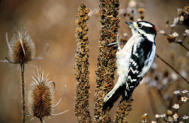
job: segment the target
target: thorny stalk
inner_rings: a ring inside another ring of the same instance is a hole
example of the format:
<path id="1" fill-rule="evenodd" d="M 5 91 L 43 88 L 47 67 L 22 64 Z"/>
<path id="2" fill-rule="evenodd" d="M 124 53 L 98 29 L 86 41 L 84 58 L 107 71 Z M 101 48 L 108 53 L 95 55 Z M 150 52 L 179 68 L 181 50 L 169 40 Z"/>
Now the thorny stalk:
<path id="1" fill-rule="evenodd" d="M 103 111 L 102 109 L 104 96 L 112 89 L 113 85 L 114 76 L 115 66 L 115 52 L 114 47 L 108 47 L 108 43 L 109 44 L 113 42 L 116 42 L 116 40 L 118 29 L 119 20 L 118 16 L 119 6 L 119 0 L 100 0 L 100 6 L 99 4 L 101 18 L 100 23 L 101 21 L 101 26 L 100 39 L 99 43 L 100 43 L 99 49 L 100 53 L 99 52 L 97 67 L 96 76 L 96 81 L 95 100 L 94 119 L 95 122 L 101 122 L 105 123 L 107 122 L 111 122 L 111 120 L 109 116 L 109 111 Z"/>
<path id="2" fill-rule="evenodd" d="M 77 118 L 78 122 L 90 123 L 91 122 L 91 118 L 89 110 L 89 87 L 90 89 L 89 80 L 89 70 L 88 72 L 89 62 L 88 60 L 89 56 L 89 52 L 88 43 L 89 43 L 87 34 L 88 30 L 88 28 L 87 23 L 89 10 L 83 2 L 80 6 L 78 11 L 79 11 L 77 23 L 78 27 L 77 28 L 77 37 L 76 35 L 77 41 L 77 47 L 75 59 L 75 74 L 77 83 L 76 88 L 76 95 L 75 110 L 75 114 Z"/>
<path id="3" fill-rule="evenodd" d="M 156 57 L 159 59 L 169 67 L 176 73 L 188 84 L 189 84 L 189 80 L 188 80 L 181 75 L 174 67 L 167 62 L 161 57 L 157 54 L 156 53 Z"/>
<path id="4" fill-rule="evenodd" d="M 24 76 L 24 63 L 22 63 L 20 64 L 21 68 L 21 76 L 22 84 L 21 82 L 22 88 L 22 122 L 25 123 L 25 89 Z"/>

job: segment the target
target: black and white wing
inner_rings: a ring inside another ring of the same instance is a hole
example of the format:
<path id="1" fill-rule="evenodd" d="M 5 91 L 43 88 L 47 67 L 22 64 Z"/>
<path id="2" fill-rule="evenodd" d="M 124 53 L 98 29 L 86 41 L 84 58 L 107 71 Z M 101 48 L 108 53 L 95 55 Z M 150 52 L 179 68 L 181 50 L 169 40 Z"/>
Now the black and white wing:
<path id="1" fill-rule="evenodd" d="M 124 99 L 128 100 L 132 94 L 134 90 L 138 85 L 141 80 L 142 80 L 144 76 L 147 72 L 152 64 L 153 60 L 154 60 L 155 52 L 156 46 L 155 48 L 155 43 L 152 42 L 144 38 L 139 41 L 139 42 L 134 45 L 133 45 L 129 62 L 130 62 L 129 70 L 125 85 L 126 87 L 126 89 L 122 96 L 123 96 L 123 101 Z"/>

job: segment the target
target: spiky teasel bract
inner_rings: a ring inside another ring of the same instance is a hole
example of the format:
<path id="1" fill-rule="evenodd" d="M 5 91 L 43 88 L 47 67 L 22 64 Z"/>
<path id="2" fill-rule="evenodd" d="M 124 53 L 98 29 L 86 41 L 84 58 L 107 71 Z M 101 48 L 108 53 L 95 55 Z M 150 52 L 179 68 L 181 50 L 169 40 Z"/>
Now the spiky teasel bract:
<path id="1" fill-rule="evenodd" d="M 30 108 L 30 112 L 32 116 L 34 116 L 38 118 L 42 121 L 45 118 L 43 117 L 51 116 L 52 113 L 53 103 L 54 88 L 50 85 L 53 84 L 55 88 L 55 83 L 49 80 L 48 77 L 49 76 L 44 76 L 44 73 L 42 72 L 37 71 L 36 73 L 37 74 L 33 76 L 33 79 L 32 88 L 29 95 Z"/>
<path id="2" fill-rule="evenodd" d="M 7 42 L 9 50 L 9 55 L 8 59 L 11 63 L 20 64 L 24 64 L 32 60 L 35 56 L 35 47 L 33 42 L 29 35 L 28 36 L 27 32 L 23 31 L 18 31 L 18 32 L 14 34 L 9 44 L 8 39 L 7 37 Z"/>
<path id="3" fill-rule="evenodd" d="M 88 60 L 89 56 L 88 51 L 89 53 L 88 43 L 89 43 L 87 34 L 88 30 L 88 28 L 87 23 L 89 10 L 84 3 L 82 3 L 79 8 L 78 11 L 79 11 L 78 15 L 77 24 L 78 26 L 76 30 L 76 37 L 77 47 L 75 59 L 75 67 L 74 65 L 75 71 L 75 75 L 77 83 L 76 87 L 75 114 L 78 120 L 78 122 L 84 122 L 89 123 L 91 122 L 91 118 L 89 110 L 89 87 L 90 89 L 89 80 L 89 73 L 88 69 L 89 65 L 89 61 Z"/>

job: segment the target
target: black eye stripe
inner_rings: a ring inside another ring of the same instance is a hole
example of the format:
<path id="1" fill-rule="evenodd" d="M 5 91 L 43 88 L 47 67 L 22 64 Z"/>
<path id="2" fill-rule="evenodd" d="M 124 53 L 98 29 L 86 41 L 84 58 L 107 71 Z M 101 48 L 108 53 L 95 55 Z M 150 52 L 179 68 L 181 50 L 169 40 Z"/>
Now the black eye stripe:
<path id="1" fill-rule="evenodd" d="M 143 26 L 141 29 L 147 33 L 150 34 L 155 34 L 157 32 L 151 27 L 147 27 Z"/>

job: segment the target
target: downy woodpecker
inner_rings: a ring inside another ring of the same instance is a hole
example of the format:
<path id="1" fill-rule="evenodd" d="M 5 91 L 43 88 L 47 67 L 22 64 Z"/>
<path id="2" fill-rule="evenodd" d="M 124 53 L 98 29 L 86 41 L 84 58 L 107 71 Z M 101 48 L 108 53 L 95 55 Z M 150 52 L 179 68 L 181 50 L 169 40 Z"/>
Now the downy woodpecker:
<path id="1" fill-rule="evenodd" d="M 152 64 L 155 56 L 156 47 L 155 44 L 156 30 L 155 26 L 151 23 L 146 21 L 139 21 L 135 22 L 126 22 L 129 26 L 130 27 L 132 32 L 132 36 L 124 46 L 121 50 L 119 40 L 117 38 L 118 50 L 116 54 L 116 61 L 118 78 L 117 82 L 112 90 L 104 97 L 104 101 L 103 108 L 104 110 L 109 109 L 111 109 L 116 100 L 121 96 L 122 96 L 121 102 L 122 101 L 127 101 L 131 96 L 134 90 L 138 85 L 148 71 Z"/>

